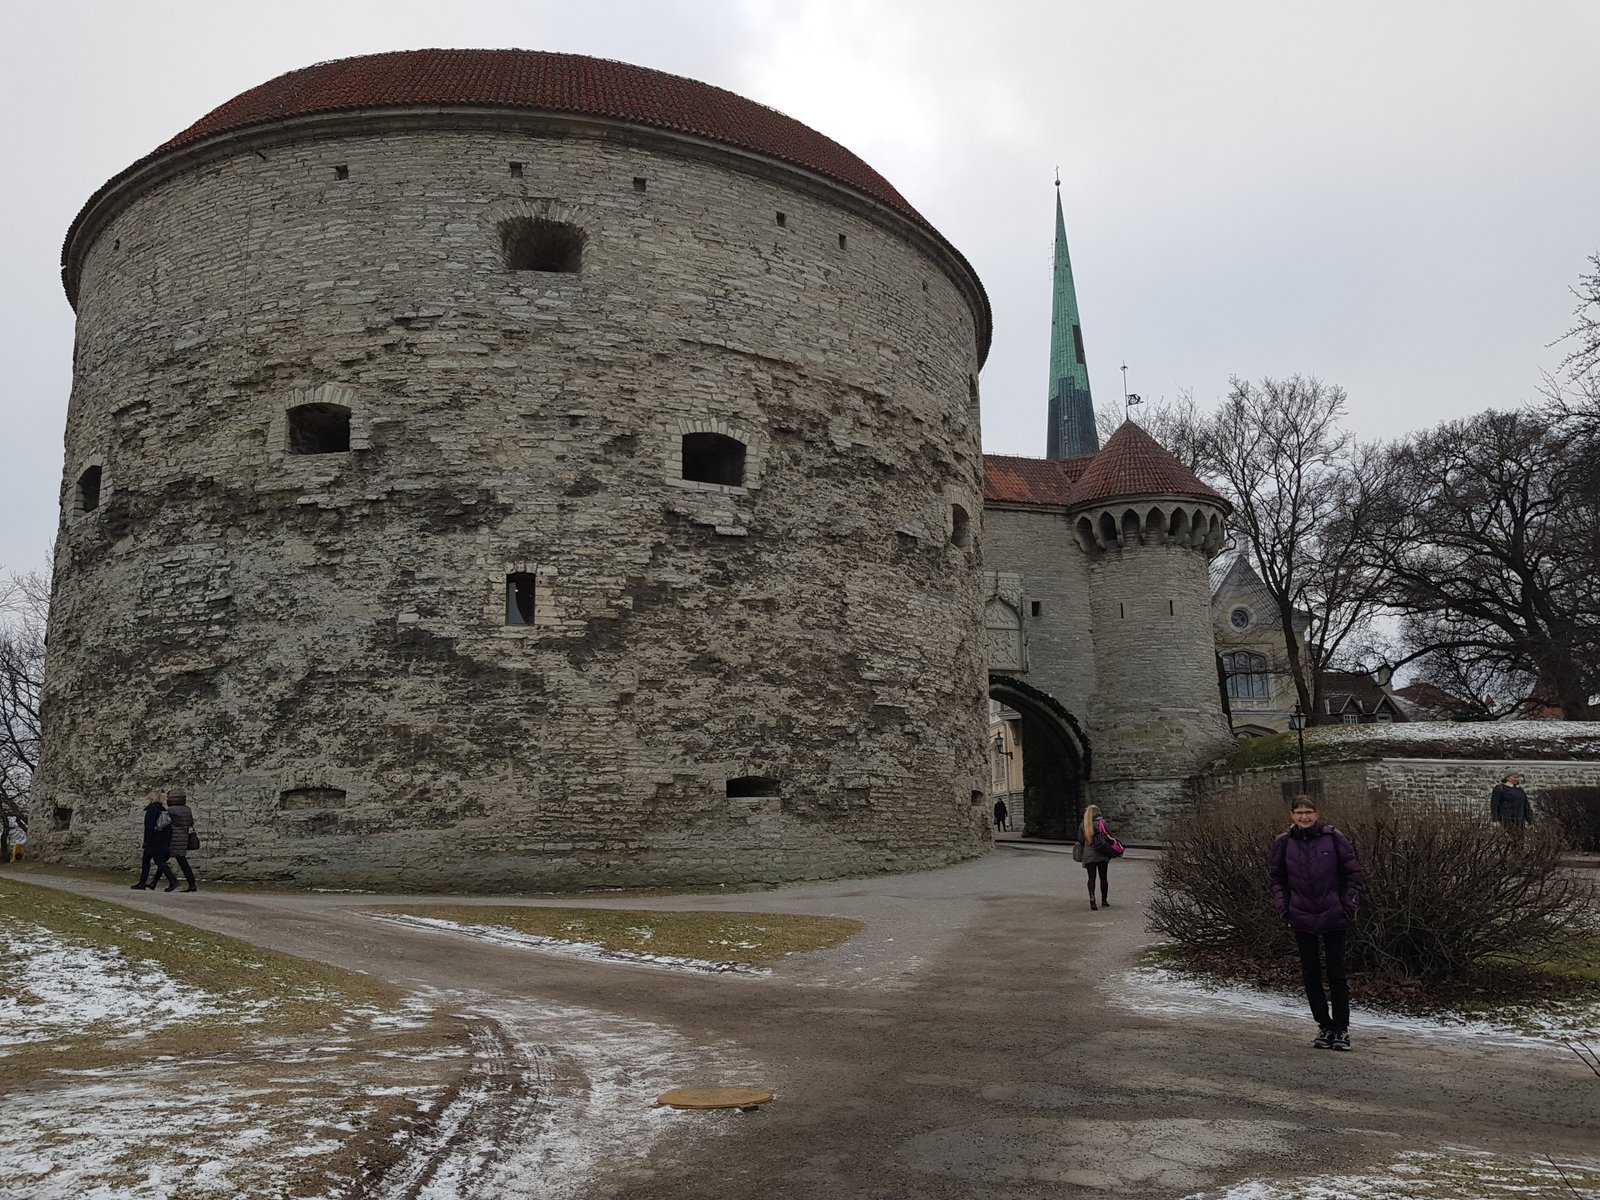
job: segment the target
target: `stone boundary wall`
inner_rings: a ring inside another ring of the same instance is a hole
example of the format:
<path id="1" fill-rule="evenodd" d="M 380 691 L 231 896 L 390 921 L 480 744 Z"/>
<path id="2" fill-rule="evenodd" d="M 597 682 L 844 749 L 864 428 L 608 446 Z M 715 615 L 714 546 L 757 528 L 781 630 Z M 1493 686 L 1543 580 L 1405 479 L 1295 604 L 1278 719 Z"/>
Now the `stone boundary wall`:
<path id="1" fill-rule="evenodd" d="M 1600 786 L 1600 761 L 1487 759 L 1413 759 L 1383 758 L 1308 765 L 1309 780 L 1322 780 L 1324 811 L 1336 817 L 1341 807 L 1360 799 L 1386 798 L 1401 803 L 1443 804 L 1487 810 L 1489 793 L 1505 774 L 1516 772 L 1524 775 L 1524 784 L 1537 811 L 1541 787 Z M 1200 799 L 1246 803 L 1282 803 L 1284 783 L 1299 783 L 1298 764 L 1202 777 L 1195 782 Z"/>

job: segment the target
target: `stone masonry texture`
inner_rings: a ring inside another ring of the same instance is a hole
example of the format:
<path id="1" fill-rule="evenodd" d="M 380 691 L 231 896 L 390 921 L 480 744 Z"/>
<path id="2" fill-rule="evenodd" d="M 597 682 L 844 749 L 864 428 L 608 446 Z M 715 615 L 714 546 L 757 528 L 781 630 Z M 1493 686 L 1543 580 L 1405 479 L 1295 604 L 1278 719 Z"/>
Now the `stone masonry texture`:
<path id="1" fill-rule="evenodd" d="M 136 860 L 140 796 L 152 786 L 190 792 L 211 877 L 480 888 L 800 879 L 931 865 L 971 856 L 987 845 L 982 719 L 985 689 L 977 538 L 953 536 L 954 510 L 981 511 L 981 449 L 970 398 L 980 359 L 976 286 L 906 220 L 788 166 L 639 131 L 476 114 L 471 121 L 355 114 L 258 135 L 128 193 L 78 250 L 77 328 L 50 635 L 37 851 L 48 859 L 114 867 Z M 521 222 L 568 225 L 583 238 L 578 273 L 508 270 L 503 232 Z M 682 436 L 718 432 L 746 446 L 743 486 L 683 480 Z M 291 454 L 288 410 L 310 402 L 350 411 L 348 452 Z M 535 577 L 533 623 L 506 625 L 506 576 Z M 74 485 L 89 464 L 103 467 L 101 504 L 81 512 Z"/>

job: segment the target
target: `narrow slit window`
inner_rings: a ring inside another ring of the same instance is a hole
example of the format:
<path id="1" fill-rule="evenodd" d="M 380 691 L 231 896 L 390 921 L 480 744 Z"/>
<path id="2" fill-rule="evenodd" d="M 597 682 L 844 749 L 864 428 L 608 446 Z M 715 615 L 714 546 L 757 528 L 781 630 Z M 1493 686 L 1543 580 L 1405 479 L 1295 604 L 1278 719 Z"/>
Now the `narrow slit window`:
<path id="1" fill-rule="evenodd" d="M 551 273 L 580 273 L 586 237 L 581 229 L 569 223 L 533 218 L 518 218 L 503 223 L 500 229 L 506 266 L 509 270 Z"/>
<path id="2" fill-rule="evenodd" d="M 76 499 L 78 509 L 83 512 L 91 512 L 99 507 L 102 481 L 102 469 L 98 464 L 87 468 L 81 473 L 76 486 Z"/>
<path id="3" fill-rule="evenodd" d="M 776 212 L 776 224 L 780 227 L 786 227 L 786 214 L 782 212 Z"/>
<path id="4" fill-rule="evenodd" d="M 838 241 L 839 249 L 843 250 L 847 249 L 847 239 L 846 235 L 842 233 L 838 235 Z"/>
<path id="5" fill-rule="evenodd" d="M 952 506 L 951 543 L 958 548 L 966 548 L 970 546 L 971 542 L 970 516 L 964 507 L 958 504 Z"/>
<path id="6" fill-rule="evenodd" d="M 288 410 L 288 452 L 297 455 L 310 455 L 348 452 L 350 448 L 350 409 L 338 404 L 311 403 L 297 406 Z"/>
<path id="7" fill-rule="evenodd" d="M 718 433 L 700 432 L 683 435 L 682 443 L 682 479 L 735 487 L 744 485 L 746 446 L 736 439 Z"/>
<path id="8" fill-rule="evenodd" d="M 728 779 L 726 783 L 726 793 L 729 798 L 771 797 L 780 795 L 780 782 L 776 778 L 757 776 L 747 776 Z"/>
<path id="9" fill-rule="evenodd" d="M 535 575 L 528 573 L 514 573 L 507 576 L 505 588 L 506 599 L 505 624 L 509 626 L 530 626 L 534 624 L 535 604 Z"/>
<path id="10" fill-rule="evenodd" d="M 1041 617 L 1042 613 L 1042 602 L 1036 600 L 1030 602 L 1030 613 L 1032 617 L 1037 618 Z"/>

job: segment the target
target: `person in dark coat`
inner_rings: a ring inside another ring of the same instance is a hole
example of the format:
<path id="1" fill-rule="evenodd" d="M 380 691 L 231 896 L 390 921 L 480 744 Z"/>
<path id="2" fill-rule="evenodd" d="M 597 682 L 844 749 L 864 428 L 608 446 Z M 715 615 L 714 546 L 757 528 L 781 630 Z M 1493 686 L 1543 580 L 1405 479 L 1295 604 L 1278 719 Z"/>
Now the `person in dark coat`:
<path id="1" fill-rule="evenodd" d="M 1122 850 L 1111 851 L 1115 843 L 1097 806 L 1091 804 L 1085 808 L 1077 842 L 1074 848 L 1074 858 L 1086 868 L 1090 908 L 1108 907 L 1108 864 Z M 1095 888 L 1098 877 L 1100 900 L 1098 907 L 1095 898 Z"/>
<path id="2" fill-rule="evenodd" d="M 1291 801 L 1292 828 L 1275 839 L 1268 857 L 1274 906 L 1295 935 L 1307 999 L 1320 1030 L 1313 1044 L 1314 1048 L 1349 1051 L 1349 995 L 1344 963 L 1346 941 L 1366 879 L 1348 837 L 1322 821 L 1314 800 L 1301 794 Z M 1328 990 L 1323 989 L 1322 950 L 1326 951 Z"/>
<path id="3" fill-rule="evenodd" d="M 132 886 L 133 891 L 148 888 L 153 891 L 163 874 L 169 880 L 168 892 L 177 888 L 176 877 L 168 861 L 170 854 L 170 818 L 164 805 L 161 793 L 152 791 L 147 793 L 143 819 L 144 828 L 143 853 L 139 882 Z"/>
<path id="4" fill-rule="evenodd" d="M 186 795 L 181 792 L 168 792 L 166 802 L 167 812 L 170 818 L 170 841 L 169 852 L 176 860 L 186 880 L 186 892 L 197 892 L 196 878 L 188 859 L 190 834 L 194 827 L 194 817 L 187 803 Z"/>
<path id="5" fill-rule="evenodd" d="M 1490 801 L 1490 818 L 1514 837 L 1520 837 L 1526 824 L 1532 819 L 1531 806 L 1525 790 L 1521 787 L 1521 776 L 1515 772 L 1505 775 L 1500 783 L 1492 791 Z"/>
<path id="6" fill-rule="evenodd" d="M 996 799 L 993 809 L 994 828 L 998 831 L 1003 831 L 1008 828 L 1008 809 L 1004 799 Z"/>

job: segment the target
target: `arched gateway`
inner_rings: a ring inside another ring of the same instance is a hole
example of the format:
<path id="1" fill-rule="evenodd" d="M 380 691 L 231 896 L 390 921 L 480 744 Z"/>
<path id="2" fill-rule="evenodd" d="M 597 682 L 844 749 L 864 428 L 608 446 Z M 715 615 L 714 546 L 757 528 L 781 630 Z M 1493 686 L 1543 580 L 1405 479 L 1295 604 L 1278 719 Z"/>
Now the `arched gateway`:
<path id="1" fill-rule="evenodd" d="M 1086 801 L 1085 788 L 1092 767 L 1092 749 L 1078 721 L 1054 696 L 1015 677 L 990 674 L 989 697 L 1018 714 L 1012 736 L 1022 747 L 1022 805 L 1012 815 L 1024 836 L 1049 839 L 1072 838 Z"/>

